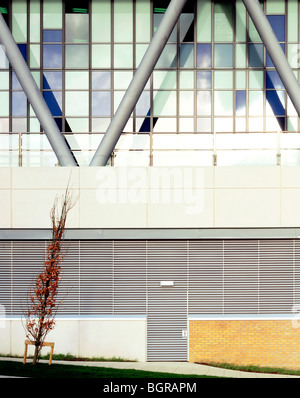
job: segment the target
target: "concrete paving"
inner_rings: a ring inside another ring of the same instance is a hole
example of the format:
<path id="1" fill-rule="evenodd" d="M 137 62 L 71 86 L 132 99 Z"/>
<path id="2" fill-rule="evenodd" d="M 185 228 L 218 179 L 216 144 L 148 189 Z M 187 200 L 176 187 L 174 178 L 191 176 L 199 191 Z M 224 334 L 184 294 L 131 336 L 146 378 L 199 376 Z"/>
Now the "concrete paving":
<path id="1" fill-rule="evenodd" d="M 199 375 L 232 378 L 300 378 L 300 376 L 283 375 L 277 374 L 272 374 L 249 372 L 237 371 L 192 363 L 186 362 L 115 362 L 75 361 L 57 361 L 55 360 L 51 363 L 74 365 L 94 366 L 111 368 L 122 369 L 131 369 L 147 371 L 161 372 L 188 375 Z M 13 360 L 22 362 L 23 358 L 10 358 L 0 357 L 0 360 Z M 41 363 L 48 363 L 48 360 L 40 360 Z M 5 376 L 0 376 L 1 377 L 7 377 Z"/>

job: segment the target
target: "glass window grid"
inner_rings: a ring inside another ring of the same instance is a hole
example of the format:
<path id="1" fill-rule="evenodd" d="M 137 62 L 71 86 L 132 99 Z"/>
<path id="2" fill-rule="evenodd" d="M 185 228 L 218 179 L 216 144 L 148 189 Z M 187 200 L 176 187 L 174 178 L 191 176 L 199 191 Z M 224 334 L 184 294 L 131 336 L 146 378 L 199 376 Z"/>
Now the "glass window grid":
<path id="1" fill-rule="evenodd" d="M 233 87 L 231 91 L 235 92 L 236 74 L 238 72 L 245 72 L 246 76 L 246 116 L 240 116 L 236 115 L 235 104 L 235 95 L 232 96 L 233 98 L 232 110 L 233 114 L 233 122 L 235 125 L 235 119 L 241 118 L 247 121 L 246 131 L 249 131 L 249 93 L 259 89 L 250 89 L 249 84 L 249 75 L 250 69 L 249 67 L 243 68 L 236 68 L 235 51 L 233 53 L 233 57 L 234 67 L 232 68 L 234 77 L 233 82 Z M 194 121 L 194 131 L 197 131 L 197 124 L 201 118 L 196 114 L 197 92 L 203 90 L 199 90 L 196 86 L 197 81 L 196 76 L 197 71 L 202 69 L 197 68 L 196 63 L 196 51 L 194 51 L 194 67 L 185 69 L 183 70 L 190 70 L 194 75 L 194 87 L 192 91 L 194 92 L 194 113 L 193 117 Z M 250 42 L 249 37 L 246 37 L 245 41 L 237 41 L 235 35 L 236 32 L 234 28 L 234 32 L 232 44 L 234 50 L 237 44 L 244 44 L 248 47 Z M 176 132 L 180 131 L 179 127 L 180 121 L 184 117 L 178 113 L 179 107 L 179 99 L 180 95 L 177 95 L 176 108 L 177 127 Z M 124 70 L 135 70 L 136 65 L 135 62 L 135 49 L 136 43 L 134 39 L 133 44 L 133 68 L 121 69 Z M 226 68 L 222 69 L 213 66 L 210 68 L 205 69 L 212 72 L 212 88 L 214 85 L 213 71 L 226 70 Z M 266 81 L 266 71 L 270 69 L 263 67 L 265 68 L 250 68 L 255 71 L 264 71 L 264 88 Z M 177 78 L 177 83 L 179 79 L 179 74 L 183 69 L 179 67 L 179 57 L 177 56 L 177 64 L 176 68 Z M 155 134 L 153 127 L 153 113 L 150 116 L 150 135 Z M 263 128 L 266 129 L 266 117 L 267 117 L 265 108 L 266 106 L 264 97 L 264 107 L 263 120 L 264 124 Z M 150 83 L 150 89 L 151 103 L 153 100 L 153 82 L 151 76 Z M 213 38 L 214 26 L 214 13 L 212 12 L 211 15 L 211 24 L 212 36 Z M 89 118 L 89 132 L 92 132 L 92 117 L 90 111 Z M 179 94 L 183 91 L 187 91 L 187 89 L 183 89 L 177 84 L 177 88 L 175 91 Z M 28 107 L 28 124 L 29 126 L 32 119 L 32 113 L 30 112 Z M 213 126 L 215 117 L 213 112 L 211 118 L 211 131 L 214 130 Z M 135 132 L 136 116 L 134 110 L 133 117 L 133 129 Z M 65 118 L 65 108 L 64 99 L 63 97 L 62 118 Z M 27 15 L 27 29 L 30 29 L 29 12 Z M 41 44 L 37 41 L 31 41 L 28 37 L 28 44 Z M 111 12 L 111 30 L 113 30 L 113 12 Z M 287 33 L 288 25 L 286 22 L 286 28 L 285 36 L 287 40 Z M 214 110 L 213 95 L 212 97 L 212 112 Z M 288 50 L 288 45 L 290 42 L 286 42 L 286 53 Z M 111 46 L 111 55 L 113 59 L 113 46 Z M 111 109 L 113 109 L 113 94 L 111 97 L 112 104 Z M 112 77 L 111 88 L 113 93 L 113 79 Z M 63 62 L 65 62 L 65 55 L 63 50 Z M 62 25 L 63 23 L 63 32 L 65 22 L 63 17 Z M 193 41 L 194 47 L 196 46 L 198 42 Z M 195 36 L 197 29 L 197 24 L 195 24 Z M 177 43 L 177 55 L 179 50 L 179 46 Z M 91 58 L 91 52 L 89 48 L 89 58 Z M 27 45 L 27 54 L 29 51 L 29 45 Z M 89 88 L 89 93 L 92 94 L 91 87 Z M 247 27 L 249 23 L 249 20 L 247 16 Z M 264 61 L 266 57 L 265 50 L 264 51 Z M 91 74 L 91 65 L 88 69 Z M 89 15 L 89 20 L 91 20 L 91 12 Z M 41 27 L 42 25 L 42 13 L 41 15 Z M 40 73 L 42 82 L 42 70 Z M 64 86 L 62 92 L 64 98 Z M 203 119 L 207 119 L 207 116 L 203 116 Z M 10 132 L 12 124 L 10 120 Z M 234 21 L 235 29 L 236 27 L 236 21 Z M 212 40 L 212 47 L 215 42 Z M 287 121 L 288 119 L 287 114 L 285 116 Z M 214 55 L 212 50 L 212 60 Z M 153 109 L 153 104 L 151 107 L 151 112 Z M 65 67 L 61 70 L 66 71 Z M 152 24 L 153 22 L 153 13 L 152 15 Z M 139 42 L 139 44 L 148 44 Z M 288 102 L 286 98 L 285 100 L 286 104 Z M 236 128 L 233 124 L 233 130 Z M 221 42 L 217 42 L 218 44 L 222 44 Z M 228 42 L 224 42 L 224 44 L 228 44 Z M 64 42 L 62 46 L 66 46 Z M 294 71 L 298 71 L 295 67 Z M 263 5 L 266 9 L 266 4 Z M 174 116 L 170 115 L 171 119 Z M 185 117 L 190 118 L 190 115 Z M 135 3 L 134 5 L 134 12 L 135 10 Z M 287 9 L 285 14 L 287 16 Z M 41 52 L 41 59 L 42 57 L 42 50 Z M 213 4 L 212 6 L 212 11 L 213 11 Z M 91 46 L 91 40 L 89 46 Z M 100 41 L 95 43 L 101 43 Z M 77 70 L 76 68 L 71 70 Z M 213 92 L 213 88 L 210 90 Z M 223 89 L 217 89 L 221 91 Z M 96 91 L 102 91 L 101 89 Z M 10 110 L 11 108 L 11 102 L 10 104 Z M 30 132 L 30 126 L 28 130 Z M 93 151 L 96 148 L 92 148 Z M 285 5 L 286 9 L 287 5 Z M 38 70 L 38 68 L 34 70 Z"/>

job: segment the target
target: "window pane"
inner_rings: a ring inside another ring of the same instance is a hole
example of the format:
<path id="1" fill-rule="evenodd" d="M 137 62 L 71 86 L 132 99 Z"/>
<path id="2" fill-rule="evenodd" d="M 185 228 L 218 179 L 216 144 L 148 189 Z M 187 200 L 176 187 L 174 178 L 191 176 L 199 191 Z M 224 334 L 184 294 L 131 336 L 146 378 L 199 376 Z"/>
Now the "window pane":
<path id="1" fill-rule="evenodd" d="M 235 59 L 236 67 L 239 68 L 245 68 L 246 66 L 246 60 L 247 56 L 246 51 L 246 44 L 236 44 L 236 61 Z"/>
<path id="2" fill-rule="evenodd" d="M 110 68 L 111 66 L 111 46 L 107 44 L 96 44 L 92 45 L 92 67 L 95 68 L 99 67 L 100 68 Z"/>
<path id="3" fill-rule="evenodd" d="M 233 67 L 233 45 L 231 44 L 215 44 L 214 48 L 215 52 L 214 51 L 215 59 L 215 67 Z"/>
<path id="4" fill-rule="evenodd" d="M 150 40 L 150 35 L 151 27 L 150 29 L 151 20 L 150 9 L 151 11 L 150 0 L 136 0 L 136 41 L 139 42 L 149 42 Z"/>
<path id="5" fill-rule="evenodd" d="M 62 30 L 44 30 L 43 33 L 43 42 L 46 43 L 61 43 L 62 41 Z"/>
<path id="6" fill-rule="evenodd" d="M 263 79 L 263 71 L 256 71 L 250 70 L 249 73 L 249 88 L 252 89 L 263 89 L 264 82 Z"/>
<path id="7" fill-rule="evenodd" d="M 115 68 L 132 68 L 133 64 L 133 46 L 130 44 L 121 44 L 117 45 L 114 45 L 114 64 Z"/>
<path id="8" fill-rule="evenodd" d="M 89 87 L 89 75 L 87 71 L 66 71 L 65 76 L 65 88 L 68 89 L 88 89 Z"/>
<path id="9" fill-rule="evenodd" d="M 193 116 L 194 112 L 194 92 L 192 91 L 180 91 L 179 94 L 179 114 L 182 116 Z"/>
<path id="10" fill-rule="evenodd" d="M 157 91 L 155 92 L 154 93 L 154 116 L 171 116 L 176 115 L 176 92 L 174 91 Z"/>
<path id="11" fill-rule="evenodd" d="M 66 42 L 81 43 L 87 43 L 89 40 L 89 15 L 87 14 L 79 14 L 73 13 L 71 14 L 66 14 Z"/>
<path id="12" fill-rule="evenodd" d="M 155 33 L 156 32 L 159 25 L 163 18 L 164 14 L 160 14 L 154 13 L 153 18 L 153 33 Z M 176 24 L 168 40 L 168 42 L 177 42 L 177 26 Z"/>
<path id="13" fill-rule="evenodd" d="M 133 73 L 128 71 L 123 71 L 119 72 L 114 72 L 114 89 L 127 89 L 132 79 L 133 75 Z"/>
<path id="14" fill-rule="evenodd" d="M 211 115 L 211 91 L 198 91 L 197 94 L 197 115 L 202 116 L 207 115 Z"/>
<path id="15" fill-rule="evenodd" d="M 244 71 L 236 71 L 235 75 L 236 79 L 236 89 L 246 89 L 246 72 Z"/>
<path id="16" fill-rule="evenodd" d="M 51 113 L 52 113 L 53 116 L 62 116 L 62 92 L 52 91 L 45 91 L 44 90 L 43 95 Z"/>
<path id="17" fill-rule="evenodd" d="M 289 0 L 287 4 L 287 12 L 288 14 L 287 19 L 288 17 L 287 24 L 287 41 L 290 42 L 297 42 L 298 40 L 298 34 L 297 29 L 294 28 L 299 25 L 298 24 L 298 1 L 296 0 Z"/>
<path id="18" fill-rule="evenodd" d="M 204 41 L 211 41 L 211 0 L 197 0 L 197 41 L 199 42 Z"/>
<path id="19" fill-rule="evenodd" d="M 18 1 L 13 1 L 12 4 L 12 33 L 15 40 L 18 43 L 27 41 L 27 4 L 26 0 L 20 0 Z"/>
<path id="20" fill-rule="evenodd" d="M 91 17 L 92 19 L 92 30 L 91 28 L 92 36 L 92 42 L 110 42 L 111 38 L 111 0 L 102 0 L 100 3 L 99 0 L 92 0 L 91 6 L 92 8 L 92 13 Z"/>
<path id="21" fill-rule="evenodd" d="M 66 116 L 88 116 L 89 112 L 89 93 L 87 92 L 79 92 L 74 91 L 70 92 L 66 92 L 65 97 L 66 105 L 65 103 L 65 108 Z"/>
<path id="22" fill-rule="evenodd" d="M 175 68 L 177 63 L 177 46 L 174 44 L 167 44 L 162 52 L 156 65 L 155 68 Z"/>
<path id="23" fill-rule="evenodd" d="M 120 0 L 115 0 L 114 3 L 114 42 L 133 42 L 133 7 L 132 0 L 126 0 L 128 1 Z"/>
<path id="24" fill-rule="evenodd" d="M 76 132 L 80 133 L 81 132 L 88 132 L 89 130 L 89 119 L 87 118 L 74 118 L 70 117 L 66 120 L 69 125 L 72 132 Z"/>
<path id="25" fill-rule="evenodd" d="M 12 92 L 12 115 L 15 116 L 26 116 L 27 114 L 27 100 L 26 96 L 24 92 Z M 2 113 L 1 112 L 1 116 L 7 116 Z"/>
<path id="26" fill-rule="evenodd" d="M 30 55 L 29 53 L 30 59 L 30 67 L 35 68 L 39 68 L 40 66 L 40 45 L 38 44 L 33 44 L 31 45 L 30 46 Z"/>
<path id="27" fill-rule="evenodd" d="M 211 119 L 209 118 L 198 118 L 197 121 L 197 132 L 211 132 Z"/>
<path id="28" fill-rule="evenodd" d="M 27 119 L 25 118 L 12 118 L 12 132 L 19 133 L 27 132 Z"/>
<path id="29" fill-rule="evenodd" d="M 215 37 L 215 41 L 223 41 L 221 42 L 233 41 L 233 8 L 231 3 L 218 1 L 216 3 L 215 1 L 214 14 Z"/>
<path id="30" fill-rule="evenodd" d="M 284 91 L 268 90 L 266 91 L 267 113 L 268 114 L 281 115 L 285 115 L 285 98 Z"/>
<path id="31" fill-rule="evenodd" d="M 5 50 L 3 45 L 0 45 L 0 68 L 3 69 L 8 69 L 9 65 L 9 63 L 5 53 Z"/>
<path id="32" fill-rule="evenodd" d="M 179 74 L 180 84 L 180 88 L 183 89 L 193 89 L 194 87 L 194 72 L 192 71 L 180 71 Z"/>
<path id="33" fill-rule="evenodd" d="M 266 3 L 266 12 L 271 14 L 280 13 L 284 13 L 285 11 L 285 4 L 284 0 L 267 0 Z"/>
<path id="34" fill-rule="evenodd" d="M 0 116 L 9 116 L 9 92 L 7 91 L 1 91 L 0 94 Z"/>
<path id="35" fill-rule="evenodd" d="M 154 125 L 153 130 L 155 133 L 164 132 L 175 132 L 177 131 L 177 127 L 176 118 L 167 118 L 159 117 Z"/>
<path id="36" fill-rule="evenodd" d="M 266 71 L 266 88 L 269 89 L 284 89 L 284 86 L 277 72 L 275 71 Z"/>
<path id="37" fill-rule="evenodd" d="M 263 61 L 263 45 L 261 44 L 249 44 L 249 67 L 258 67 L 262 68 L 264 66 Z"/>
<path id="38" fill-rule="evenodd" d="M 263 115 L 263 92 L 261 91 L 249 91 L 249 115 L 254 116 L 259 115 Z"/>
<path id="39" fill-rule="evenodd" d="M 214 80 L 215 88 L 218 89 L 232 89 L 233 87 L 233 72 L 231 71 L 215 71 L 214 74 Z"/>
<path id="40" fill-rule="evenodd" d="M 244 90 L 238 90 L 240 91 L 236 91 L 236 115 L 240 116 L 244 116 L 246 113 L 246 91 Z"/>
<path id="41" fill-rule="evenodd" d="M 7 71 L 0 71 L 0 90 L 8 90 L 9 88 L 9 72 Z"/>
<path id="42" fill-rule="evenodd" d="M 267 18 L 279 42 L 284 42 L 285 40 L 285 16 L 283 15 L 268 15 Z"/>
<path id="43" fill-rule="evenodd" d="M 62 89 L 62 72 L 46 71 L 43 74 L 43 88 L 46 89 L 58 89 L 58 90 Z"/>
<path id="44" fill-rule="evenodd" d="M 246 40 L 246 29 L 247 31 L 246 22 L 246 9 L 244 5 L 241 0 L 237 0 L 236 3 L 236 41 L 239 42 L 245 42 Z"/>
<path id="45" fill-rule="evenodd" d="M 62 68 L 62 45 L 56 44 L 46 44 L 44 45 L 43 46 L 43 66 L 46 68 Z"/>
<path id="46" fill-rule="evenodd" d="M 110 123 L 111 119 L 109 118 L 93 118 L 92 121 L 92 132 L 106 132 L 107 129 Z"/>
<path id="47" fill-rule="evenodd" d="M 267 51 L 266 56 L 266 66 L 269 67 L 274 67 L 274 65 Z M 285 53 L 285 44 L 281 43 L 280 45 L 284 53 Z"/>
<path id="48" fill-rule="evenodd" d="M 226 115 L 232 115 L 233 113 L 233 92 L 231 91 L 215 91 L 214 94 L 214 109 L 215 115 L 225 116 Z"/>
<path id="49" fill-rule="evenodd" d="M 67 45 L 65 46 L 66 50 L 66 67 L 69 68 L 88 68 L 89 66 L 89 49 L 88 45 L 76 45 L 72 44 L 74 45 Z"/>
<path id="50" fill-rule="evenodd" d="M 198 44 L 197 47 L 197 67 L 202 68 L 207 68 L 211 67 L 211 44 Z"/>
<path id="51" fill-rule="evenodd" d="M 154 89 L 176 89 L 176 72 L 174 71 L 154 71 L 153 74 L 153 85 Z"/>
<path id="52" fill-rule="evenodd" d="M 44 0 L 43 3 L 43 25 L 44 29 L 62 29 L 62 0 Z"/>
<path id="53" fill-rule="evenodd" d="M 179 66 L 182 68 L 186 67 L 187 68 L 192 68 L 194 65 L 194 45 L 192 44 L 181 44 L 179 50 L 179 54 L 180 58 L 179 62 Z"/>
<path id="54" fill-rule="evenodd" d="M 39 42 L 40 40 L 40 1 L 36 0 L 31 0 L 30 3 L 30 42 Z"/>
<path id="55" fill-rule="evenodd" d="M 143 91 L 137 103 L 136 108 L 136 115 L 139 116 L 145 116 L 150 115 L 150 91 Z"/>
<path id="56" fill-rule="evenodd" d="M 107 71 L 92 71 L 92 89 L 110 89 L 111 81 L 111 73 Z"/>
<path id="57" fill-rule="evenodd" d="M 92 92 L 92 116 L 110 116 L 111 112 L 111 93 L 108 91 L 99 91 L 97 92 Z"/>

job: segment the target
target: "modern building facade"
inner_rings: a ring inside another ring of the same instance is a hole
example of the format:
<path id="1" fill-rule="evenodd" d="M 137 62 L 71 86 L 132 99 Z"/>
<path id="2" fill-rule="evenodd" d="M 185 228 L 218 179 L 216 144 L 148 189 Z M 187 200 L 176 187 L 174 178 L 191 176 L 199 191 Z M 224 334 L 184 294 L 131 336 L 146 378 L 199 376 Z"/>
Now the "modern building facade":
<path id="1" fill-rule="evenodd" d="M 77 201 L 68 221 L 60 296 L 62 302 L 57 317 L 57 326 L 48 338 L 55 341 L 55 351 L 83 356 L 118 356 L 141 361 L 194 361 L 300 367 L 299 329 L 300 289 L 299 203 L 300 193 L 299 121 L 300 101 L 299 72 L 299 0 L 229 1 L 88 0 L 79 2 L 56 0 L 13 0 L 0 2 L 0 165 L 0 200 L 2 212 L 0 223 L 0 302 L 4 321 L 0 326 L 0 353 L 21 354 L 24 348 L 24 334 L 20 320 L 28 287 L 42 264 L 50 232 L 49 212 L 56 195 L 63 193 L 69 181 Z"/>

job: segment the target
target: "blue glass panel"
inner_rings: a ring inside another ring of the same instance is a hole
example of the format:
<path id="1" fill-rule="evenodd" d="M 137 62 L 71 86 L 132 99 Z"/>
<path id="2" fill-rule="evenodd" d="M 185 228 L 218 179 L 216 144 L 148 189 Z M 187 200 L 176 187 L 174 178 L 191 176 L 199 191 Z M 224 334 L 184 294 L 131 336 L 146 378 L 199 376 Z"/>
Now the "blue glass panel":
<path id="1" fill-rule="evenodd" d="M 211 72 L 209 71 L 198 71 L 197 74 L 197 88 L 200 89 L 210 89 L 211 87 Z"/>
<path id="2" fill-rule="evenodd" d="M 27 62 L 27 45 L 25 44 L 18 44 L 18 47 L 25 61 Z"/>
<path id="3" fill-rule="evenodd" d="M 275 116 L 280 115 L 285 115 L 285 111 L 284 107 L 282 103 L 282 99 L 279 96 L 278 92 L 274 90 L 267 90 L 266 93 L 266 98 L 270 105 L 272 109 Z"/>
<path id="4" fill-rule="evenodd" d="M 111 73 L 108 71 L 92 71 L 92 89 L 110 89 L 111 81 Z"/>
<path id="5" fill-rule="evenodd" d="M 60 92 L 44 91 L 43 94 L 45 100 L 49 108 L 49 109 L 53 116 L 62 116 L 62 110 L 61 112 L 62 102 L 62 93 Z"/>
<path id="6" fill-rule="evenodd" d="M 215 67 L 233 67 L 233 45 L 231 44 L 215 44 L 214 49 L 214 59 Z"/>
<path id="7" fill-rule="evenodd" d="M 56 44 L 46 44 L 44 45 L 43 46 L 43 66 L 46 68 L 62 68 L 62 45 Z"/>
<path id="8" fill-rule="evenodd" d="M 246 109 L 246 91 L 244 90 L 237 90 L 236 93 L 236 115 L 245 115 Z"/>
<path id="9" fill-rule="evenodd" d="M 268 15 L 267 18 L 279 42 L 284 42 L 285 40 L 285 16 L 283 15 Z"/>
<path id="10" fill-rule="evenodd" d="M 266 88 L 269 89 L 284 89 L 284 86 L 277 72 L 275 71 L 266 71 Z"/>
<path id="11" fill-rule="evenodd" d="M 62 72 L 46 71 L 43 75 L 43 88 L 46 89 L 62 89 Z"/>
<path id="12" fill-rule="evenodd" d="M 111 110 L 111 95 L 109 91 L 103 91 L 99 92 L 92 92 L 92 115 L 95 116 L 110 116 Z"/>
<path id="13" fill-rule="evenodd" d="M 43 33 L 43 42 L 46 43 L 53 43 L 51 42 L 57 43 L 61 43 L 62 41 L 62 30 L 44 30 Z"/>
<path id="14" fill-rule="evenodd" d="M 12 89 L 15 90 L 22 90 L 22 87 L 15 73 L 16 72 L 12 72 Z"/>
<path id="15" fill-rule="evenodd" d="M 12 115 L 15 116 L 26 116 L 27 114 L 27 100 L 26 96 L 24 92 L 12 92 Z"/>
<path id="16" fill-rule="evenodd" d="M 267 51 L 266 56 L 266 66 L 269 67 L 274 67 L 274 65 Z M 284 53 L 285 51 L 285 44 L 281 43 L 280 45 L 283 51 Z"/>
<path id="17" fill-rule="evenodd" d="M 197 67 L 202 67 L 200 68 L 207 67 L 211 67 L 211 44 L 198 44 L 197 47 Z"/>
<path id="18" fill-rule="evenodd" d="M 252 67 L 258 67 L 262 68 L 263 66 L 263 44 L 256 44 L 250 43 L 249 46 L 249 66 Z"/>

